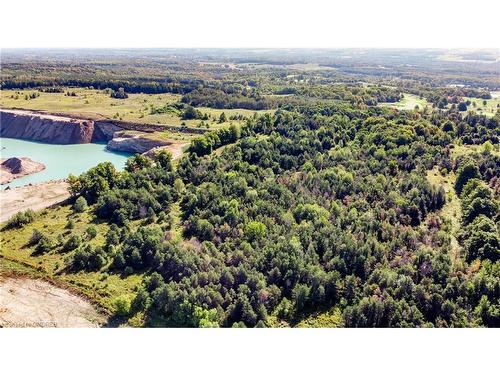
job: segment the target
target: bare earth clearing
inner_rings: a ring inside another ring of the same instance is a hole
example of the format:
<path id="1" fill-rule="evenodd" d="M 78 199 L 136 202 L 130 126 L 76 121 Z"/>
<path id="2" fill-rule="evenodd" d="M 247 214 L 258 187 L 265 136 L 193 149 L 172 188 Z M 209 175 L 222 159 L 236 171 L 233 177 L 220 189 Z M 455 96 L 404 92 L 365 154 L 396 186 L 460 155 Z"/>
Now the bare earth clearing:
<path id="1" fill-rule="evenodd" d="M 27 209 L 38 210 L 48 207 L 63 201 L 69 197 L 68 187 L 68 183 L 64 181 L 50 181 L 44 183 L 19 187 L 12 189 L 0 191 L 0 222 L 6 221 L 16 213 Z"/>
<path id="2" fill-rule="evenodd" d="M 104 317 L 97 312 L 91 304 L 84 299 L 67 291 L 42 280 L 19 278 L 0 278 L 0 327 L 97 327 L 105 321 Z"/>
<path id="3" fill-rule="evenodd" d="M 174 143 L 164 148 L 168 151 L 171 152 L 173 160 L 177 160 L 181 158 L 183 154 L 183 149 L 189 145 L 189 142 L 186 142 L 182 143 Z"/>
<path id="4" fill-rule="evenodd" d="M 172 160 L 177 160 L 181 158 L 183 154 L 183 149 L 187 147 L 189 144 L 188 142 L 184 142 L 180 143 L 176 142 L 169 145 L 165 146 L 156 147 L 144 153 L 144 155 L 148 156 L 152 156 L 157 152 L 164 150 L 170 152 L 172 155 Z"/>

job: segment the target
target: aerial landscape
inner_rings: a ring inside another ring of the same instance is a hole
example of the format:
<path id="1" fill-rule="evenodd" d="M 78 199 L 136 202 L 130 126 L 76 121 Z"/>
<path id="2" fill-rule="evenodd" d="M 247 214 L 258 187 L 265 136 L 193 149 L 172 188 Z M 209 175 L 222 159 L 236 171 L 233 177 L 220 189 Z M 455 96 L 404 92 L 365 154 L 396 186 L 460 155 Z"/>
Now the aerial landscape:
<path id="1" fill-rule="evenodd" d="M 1 160 L 0 171 L 0 327 L 500 327 L 500 54 L 494 49 L 219 49 L 2 49 L 0 113 Z"/>

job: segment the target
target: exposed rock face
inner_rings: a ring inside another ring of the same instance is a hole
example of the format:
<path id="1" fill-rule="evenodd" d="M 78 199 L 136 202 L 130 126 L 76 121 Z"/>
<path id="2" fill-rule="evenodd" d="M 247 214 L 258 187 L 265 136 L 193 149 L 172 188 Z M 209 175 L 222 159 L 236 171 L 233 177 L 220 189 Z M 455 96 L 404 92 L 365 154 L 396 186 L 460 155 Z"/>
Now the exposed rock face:
<path id="1" fill-rule="evenodd" d="M 0 109 L 0 137 L 34 140 L 54 144 L 71 144 L 97 142 L 108 142 L 108 150 L 136 153 L 142 153 L 156 147 L 169 146 L 171 142 L 155 138 L 153 133 L 164 130 L 168 125 L 140 124 L 107 120 L 95 120 L 68 117 L 63 114 L 50 114 L 26 110 L 6 109 Z M 196 129 L 202 132 L 206 130 Z"/>
<path id="2" fill-rule="evenodd" d="M 94 131 L 94 122 L 90 120 L 73 119 L 73 118 L 13 110 L 2 110 L 0 113 L 0 136 L 4 137 L 33 140 L 55 144 L 64 144 L 91 143 Z"/>
<path id="3" fill-rule="evenodd" d="M 166 146 L 172 143 L 164 140 L 150 138 L 142 134 L 134 132 L 124 132 L 116 132 L 112 140 L 108 143 L 107 147 L 109 150 L 116 151 L 128 152 L 137 153 L 143 153 L 152 149 L 156 147 Z"/>
<path id="4" fill-rule="evenodd" d="M 106 142 L 110 141 L 113 137 L 115 132 L 123 130 L 122 128 L 111 122 L 101 121 L 94 121 L 94 132 L 92 136 L 92 142 Z"/>
<path id="5" fill-rule="evenodd" d="M 36 162 L 28 158 L 21 158 L 13 157 L 6 159 L 0 159 L 1 162 L 0 167 L 0 184 L 4 184 L 9 182 L 14 179 L 35 173 L 45 169 L 45 165 L 41 163 Z"/>

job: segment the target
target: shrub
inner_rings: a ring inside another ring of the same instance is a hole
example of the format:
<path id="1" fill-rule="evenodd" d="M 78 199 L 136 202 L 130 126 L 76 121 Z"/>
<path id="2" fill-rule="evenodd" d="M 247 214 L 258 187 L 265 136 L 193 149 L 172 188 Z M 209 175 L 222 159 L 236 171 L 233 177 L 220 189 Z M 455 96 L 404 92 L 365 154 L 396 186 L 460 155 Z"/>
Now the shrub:
<path id="1" fill-rule="evenodd" d="M 73 229 L 75 227 L 75 223 L 73 219 L 69 219 L 65 227 L 67 229 Z"/>
<path id="2" fill-rule="evenodd" d="M 461 167 L 458 171 L 456 180 L 455 184 L 455 188 L 458 195 L 460 195 L 464 186 L 465 186 L 470 179 L 475 178 L 480 178 L 479 168 L 473 162 L 469 162 Z"/>
<path id="3" fill-rule="evenodd" d="M 223 111 L 219 117 L 219 123 L 222 123 L 227 122 L 227 117 Z"/>
<path id="4" fill-rule="evenodd" d="M 39 253 L 44 253 L 50 251 L 54 245 L 53 244 L 52 240 L 47 236 L 42 234 L 40 239 L 39 240 L 36 248 L 36 252 Z"/>
<path id="5" fill-rule="evenodd" d="M 121 316 L 126 316 L 129 314 L 131 305 L 130 301 L 127 297 L 123 296 L 120 296 L 115 299 L 113 303 L 115 310 L 116 315 Z"/>
<path id="6" fill-rule="evenodd" d="M 86 199 L 83 197 L 81 196 L 77 198 L 74 205 L 73 206 L 73 210 L 78 213 L 81 213 L 85 211 L 88 207 L 88 205 Z"/>
<path id="7" fill-rule="evenodd" d="M 106 247 L 108 247 L 119 244 L 120 240 L 120 236 L 118 231 L 118 227 L 114 224 L 113 224 L 106 235 Z"/>
<path id="8" fill-rule="evenodd" d="M 150 305 L 151 304 L 151 300 L 147 291 L 143 288 L 141 288 L 138 292 L 133 302 L 132 306 L 135 311 L 143 311 L 147 309 Z"/>
<path id="9" fill-rule="evenodd" d="M 118 99 L 124 99 L 128 98 L 128 94 L 125 92 L 124 88 L 121 87 L 116 91 L 111 92 L 110 97 Z"/>
<path id="10" fill-rule="evenodd" d="M 21 228 L 27 224 L 33 222 L 35 218 L 35 214 L 33 210 L 29 209 L 28 210 L 19 212 L 17 213 L 13 216 L 7 221 L 6 228 Z"/>
<path id="11" fill-rule="evenodd" d="M 88 239 L 92 239 L 96 237 L 97 235 L 97 229 L 95 225 L 89 225 L 86 230 L 86 232 Z"/>
<path id="12" fill-rule="evenodd" d="M 71 250 L 75 249 L 81 245 L 82 241 L 81 237 L 78 235 L 71 235 L 67 241 L 64 245 L 64 250 L 68 251 Z"/>
<path id="13" fill-rule="evenodd" d="M 107 257 L 105 252 L 100 247 L 94 248 L 89 244 L 84 247 L 77 250 L 74 255 L 72 264 L 75 270 L 97 271 L 103 267 L 107 262 Z"/>
<path id="14" fill-rule="evenodd" d="M 201 119 L 203 116 L 203 114 L 198 110 L 192 107 L 193 106 L 188 106 L 183 113 L 181 117 L 184 120 Z"/>
<path id="15" fill-rule="evenodd" d="M 34 229 L 30 238 L 28 242 L 28 245 L 35 245 L 39 242 L 43 235 L 38 229 Z"/>
<path id="16" fill-rule="evenodd" d="M 116 269 L 121 270 L 125 268 L 126 266 L 126 262 L 124 256 L 122 252 L 119 252 L 115 257 L 113 261 L 112 267 Z"/>

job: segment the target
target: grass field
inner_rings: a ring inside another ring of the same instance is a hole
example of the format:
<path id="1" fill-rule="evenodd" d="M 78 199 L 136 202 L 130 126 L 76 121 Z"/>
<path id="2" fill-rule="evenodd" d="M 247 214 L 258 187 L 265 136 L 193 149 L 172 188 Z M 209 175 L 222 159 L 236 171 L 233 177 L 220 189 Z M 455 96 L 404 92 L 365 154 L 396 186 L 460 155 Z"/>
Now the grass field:
<path id="1" fill-rule="evenodd" d="M 417 104 L 419 108 L 422 109 L 427 106 L 431 106 L 426 99 L 422 99 L 416 95 L 405 93 L 404 97 L 401 101 L 394 103 L 380 103 L 379 105 L 381 106 L 399 109 L 400 110 L 413 110 Z"/>
<path id="2" fill-rule="evenodd" d="M 461 218 L 462 214 L 460 200 L 455 191 L 454 185 L 455 187 L 456 176 L 454 172 L 451 172 L 446 175 L 442 175 L 436 167 L 431 170 L 427 171 L 427 180 L 432 184 L 436 186 L 441 186 L 444 188 L 446 195 L 446 202 L 439 212 L 440 216 L 444 219 L 449 221 L 450 225 L 452 260 L 458 260 L 460 256 L 461 247 L 457 240 L 456 236 L 461 228 Z M 454 145 L 451 151 L 451 156 L 453 160 L 460 156 L 484 151 L 484 146 L 480 145 Z M 490 151 L 494 154 L 500 156 L 500 150 L 497 148 Z"/>
<path id="3" fill-rule="evenodd" d="M 158 106 L 160 105 L 171 104 L 179 100 L 180 95 L 166 94 L 151 95 L 143 94 L 130 94 L 128 99 L 116 99 L 112 98 L 102 90 L 78 89 L 67 88 L 65 92 L 75 92 L 76 96 L 68 96 L 64 93 L 47 93 L 36 90 L 1 90 L 0 106 L 7 108 L 15 107 L 27 109 L 44 110 L 51 112 L 59 112 L 87 116 L 94 119 L 111 118 L 122 118 L 123 120 L 136 121 L 143 120 L 151 105 Z M 33 94 L 38 92 L 39 96 L 33 99 L 25 99 L 27 95 Z"/>
<path id="4" fill-rule="evenodd" d="M 451 155 L 454 160 L 457 156 L 464 155 L 479 152 L 483 152 L 484 150 L 484 145 L 454 145 L 454 146 L 451 150 Z M 491 153 L 495 155 L 500 156 L 500 149 L 499 145 L 494 145 L 492 151 L 491 149 Z"/>
<path id="5" fill-rule="evenodd" d="M 460 200 L 456 193 L 454 188 L 456 177 L 454 171 L 445 176 L 441 174 L 439 170 L 435 167 L 434 169 L 427 171 L 427 179 L 432 185 L 441 186 L 444 188 L 446 196 L 446 204 L 440 209 L 439 213 L 442 218 L 449 221 L 450 225 L 451 247 L 451 256 L 453 261 L 457 261 L 460 257 L 461 246 L 458 242 L 456 235 L 460 229 L 461 223 L 461 209 Z"/>
<path id="6" fill-rule="evenodd" d="M 300 321 L 295 327 L 302 328 L 336 328 L 342 326 L 342 314 L 339 308 L 335 307 L 327 311 L 316 313 Z"/>
<path id="7" fill-rule="evenodd" d="M 17 274 L 46 279 L 58 285 L 82 294 L 98 305 L 109 314 L 113 314 L 115 309 L 114 304 L 117 297 L 124 298 L 131 300 L 135 295 L 135 291 L 142 281 L 142 275 L 136 274 L 125 277 L 118 274 L 103 272 L 71 272 L 65 269 L 75 250 L 64 252 L 60 245 L 46 253 L 37 255 L 34 246 L 27 245 L 34 229 L 38 229 L 57 243 L 57 235 L 62 233 L 64 242 L 72 234 L 81 235 L 85 242 L 96 246 L 104 244 L 104 237 L 107 232 L 107 224 L 92 223 L 92 217 L 89 213 L 74 214 L 69 206 L 61 206 L 53 209 L 41 211 L 35 221 L 19 229 L 1 230 L 0 235 L 0 275 Z M 95 225 L 98 235 L 92 239 L 86 238 L 84 232 L 90 224 Z M 75 225 L 73 229 L 65 228 L 69 218 L 74 219 Z"/>
<path id="8" fill-rule="evenodd" d="M 464 97 L 464 101 L 469 100 L 472 104 L 468 106 L 468 110 L 472 110 L 479 114 L 482 114 L 488 117 L 493 117 L 500 108 L 500 97 L 497 92 L 492 94 L 492 99 L 488 99 L 486 100 L 478 98 Z M 486 101 L 486 105 L 483 104 L 484 101 Z M 475 107 L 474 105 L 475 102 Z"/>
<path id="9" fill-rule="evenodd" d="M 68 96 L 64 93 L 47 93 L 36 90 L 1 90 L 0 107 L 7 108 L 17 108 L 50 111 L 48 112 L 73 114 L 94 119 L 113 119 L 140 123 L 161 124 L 180 126 L 183 122 L 189 127 L 201 127 L 201 120 L 182 120 L 179 111 L 173 109 L 165 113 L 154 113 L 156 109 L 171 105 L 179 101 L 182 96 L 174 94 L 131 94 L 125 99 L 114 99 L 102 90 L 97 90 L 77 88 L 67 88 L 65 92 L 74 92 L 77 96 Z M 227 109 L 223 110 L 207 108 L 197 108 L 203 113 L 209 115 L 209 120 L 203 121 L 212 129 L 228 126 L 232 123 L 242 123 L 242 120 L 231 120 L 230 116 L 241 115 L 249 118 L 256 112 L 243 109 Z M 218 119 L 223 111 L 229 120 L 219 125 Z M 30 94 L 39 93 L 38 97 L 30 99 Z"/>

